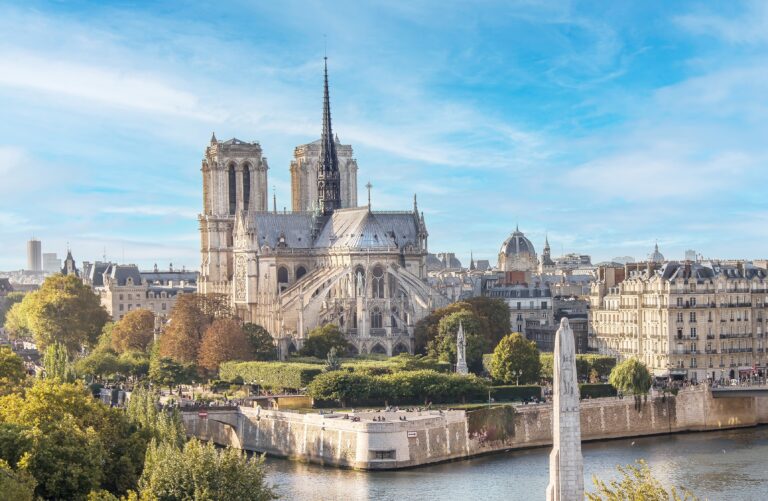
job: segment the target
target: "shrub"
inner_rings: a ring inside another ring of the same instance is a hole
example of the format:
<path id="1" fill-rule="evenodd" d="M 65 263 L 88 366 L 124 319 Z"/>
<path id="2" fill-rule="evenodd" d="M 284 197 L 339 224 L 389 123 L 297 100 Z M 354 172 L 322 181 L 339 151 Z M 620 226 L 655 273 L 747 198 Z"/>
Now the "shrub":
<path id="1" fill-rule="evenodd" d="M 581 398 L 597 398 L 612 397 L 617 395 L 617 392 L 615 388 L 609 384 L 601 384 L 579 384 Z"/>
<path id="2" fill-rule="evenodd" d="M 496 401 L 515 401 L 530 400 L 533 398 L 541 399 L 542 394 L 541 387 L 537 385 L 502 385 L 498 386 L 494 386 L 490 388 L 492 398 Z"/>
<path id="3" fill-rule="evenodd" d="M 578 380 L 588 380 L 592 371 L 596 371 L 598 378 L 604 379 L 608 377 L 612 369 L 616 364 L 616 358 L 611 356 L 594 354 L 576 354 L 577 372 Z M 540 353 L 541 367 L 541 378 L 551 381 L 553 377 L 553 353 Z"/>
<path id="4" fill-rule="evenodd" d="M 248 384 L 254 383 L 269 388 L 276 388 L 297 389 L 304 388 L 317 376 L 322 373 L 323 367 L 319 365 L 295 363 L 271 362 L 254 361 L 252 362 L 226 362 L 220 365 L 220 377 L 224 380 L 231 381 L 238 377 Z"/>

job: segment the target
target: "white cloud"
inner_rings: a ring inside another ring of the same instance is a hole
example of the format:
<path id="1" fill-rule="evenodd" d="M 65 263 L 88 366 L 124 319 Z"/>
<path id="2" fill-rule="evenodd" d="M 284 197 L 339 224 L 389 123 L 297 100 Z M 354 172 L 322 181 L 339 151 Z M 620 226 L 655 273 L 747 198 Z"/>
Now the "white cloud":
<path id="1" fill-rule="evenodd" d="M 195 218 L 199 212 L 191 207 L 143 205 L 135 206 L 109 207 L 103 209 L 102 212 L 112 214 L 120 214 L 142 216 L 172 216 L 186 218 Z"/>
<path id="2" fill-rule="evenodd" d="M 746 2 L 744 12 L 740 15 L 720 15 L 709 13 L 699 12 L 677 17 L 676 22 L 685 29 L 698 35 L 715 36 L 732 43 L 743 44 L 758 44 L 768 42 L 768 3 L 763 0 L 753 0 Z"/>

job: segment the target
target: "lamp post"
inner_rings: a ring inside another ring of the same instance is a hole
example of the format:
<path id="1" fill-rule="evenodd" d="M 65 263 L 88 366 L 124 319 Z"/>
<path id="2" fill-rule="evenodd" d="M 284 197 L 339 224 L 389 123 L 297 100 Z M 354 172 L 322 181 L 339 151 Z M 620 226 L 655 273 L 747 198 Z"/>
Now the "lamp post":
<path id="1" fill-rule="evenodd" d="M 518 370 L 513 370 L 511 371 L 512 375 L 516 377 L 516 385 L 519 386 L 519 380 L 523 373 L 522 369 Z"/>

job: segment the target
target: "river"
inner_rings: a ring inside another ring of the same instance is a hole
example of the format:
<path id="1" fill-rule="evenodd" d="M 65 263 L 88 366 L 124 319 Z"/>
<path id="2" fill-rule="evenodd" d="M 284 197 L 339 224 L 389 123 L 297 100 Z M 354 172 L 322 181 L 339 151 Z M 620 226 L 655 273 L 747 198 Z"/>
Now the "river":
<path id="1" fill-rule="evenodd" d="M 296 500 L 402 501 L 407 500 L 482 500 L 542 500 L 548 481 L 548 465 L 549 447 L 497 454 L 468 460 L 393 472 L 362 472 L 324 467 L 271 458 L 267 460 L 269 481 L 277 486 L 281 499 Z M 656 477 L 666 486 L 683 485 L 691 489 L 701 500 L 754 501 L 768 500 L 768 426 L 747 429 L 683 434 L 587 443 L 583 447 L 586 491 L 593 491 L 592 474 L 608 480 L 616 477 L 615 465 L 632 463 L 641 458 L 647 461 Z"/>

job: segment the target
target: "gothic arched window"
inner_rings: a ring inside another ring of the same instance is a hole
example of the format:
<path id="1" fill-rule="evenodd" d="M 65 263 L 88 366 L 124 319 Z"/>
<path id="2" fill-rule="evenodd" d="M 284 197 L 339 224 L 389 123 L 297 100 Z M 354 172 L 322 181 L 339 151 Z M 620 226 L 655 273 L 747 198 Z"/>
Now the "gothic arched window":
<path id="1" fill-rule="evenodd" d="M 250 193 L 250 165 L 245 163 L 243 170 L 243 174 L 242 178 L 243 182 L 243 210 L 247 211 L 249 209 Z"/>
<path id="2" fill-rule="evenodd" d="M 354 291 L 355 297 L 360 297 L 364 296 L 365 286 L 365 271 L 360 265 L 355 269 L 354 276 Z"/>
<path id="3" fill-rule="evenodd" d="M 286 267 L 283 266 L 279 267 L 277 272 L 278 292 L 280 292 L 285 289 L 288 282 L 288 271 Z"/>
<path id="4" fill-rule="evenodd" d="M 298 280 L 302 278 L 307 272 L 305 267 L 301 266 L 299 266 L 296 271 L 296 280 Z"/>
<path id="5" fill-rule="evenodd" d="M 234 215 L 236 211 L 236 178 L 235 165 L 231 163 L 228 170 L 228 182 L 229 204 L 229 214 Z"/>
<path id="6" fill-rule="evenodd" d="M 372 288 L 373 286 L 372 296 L 375 298 L 384 298 L 385 294 L 384 292 L 385 288 L 384 279 L 384 269 L 378 265 L 373 268 L 373 273 Z"/>
<path id="7" fill-rule="evenodd" d="M 382 328 L 382 314 L 379 308 L 374 308 L 371 313 L 371 328 L 378 329 Z"/>

